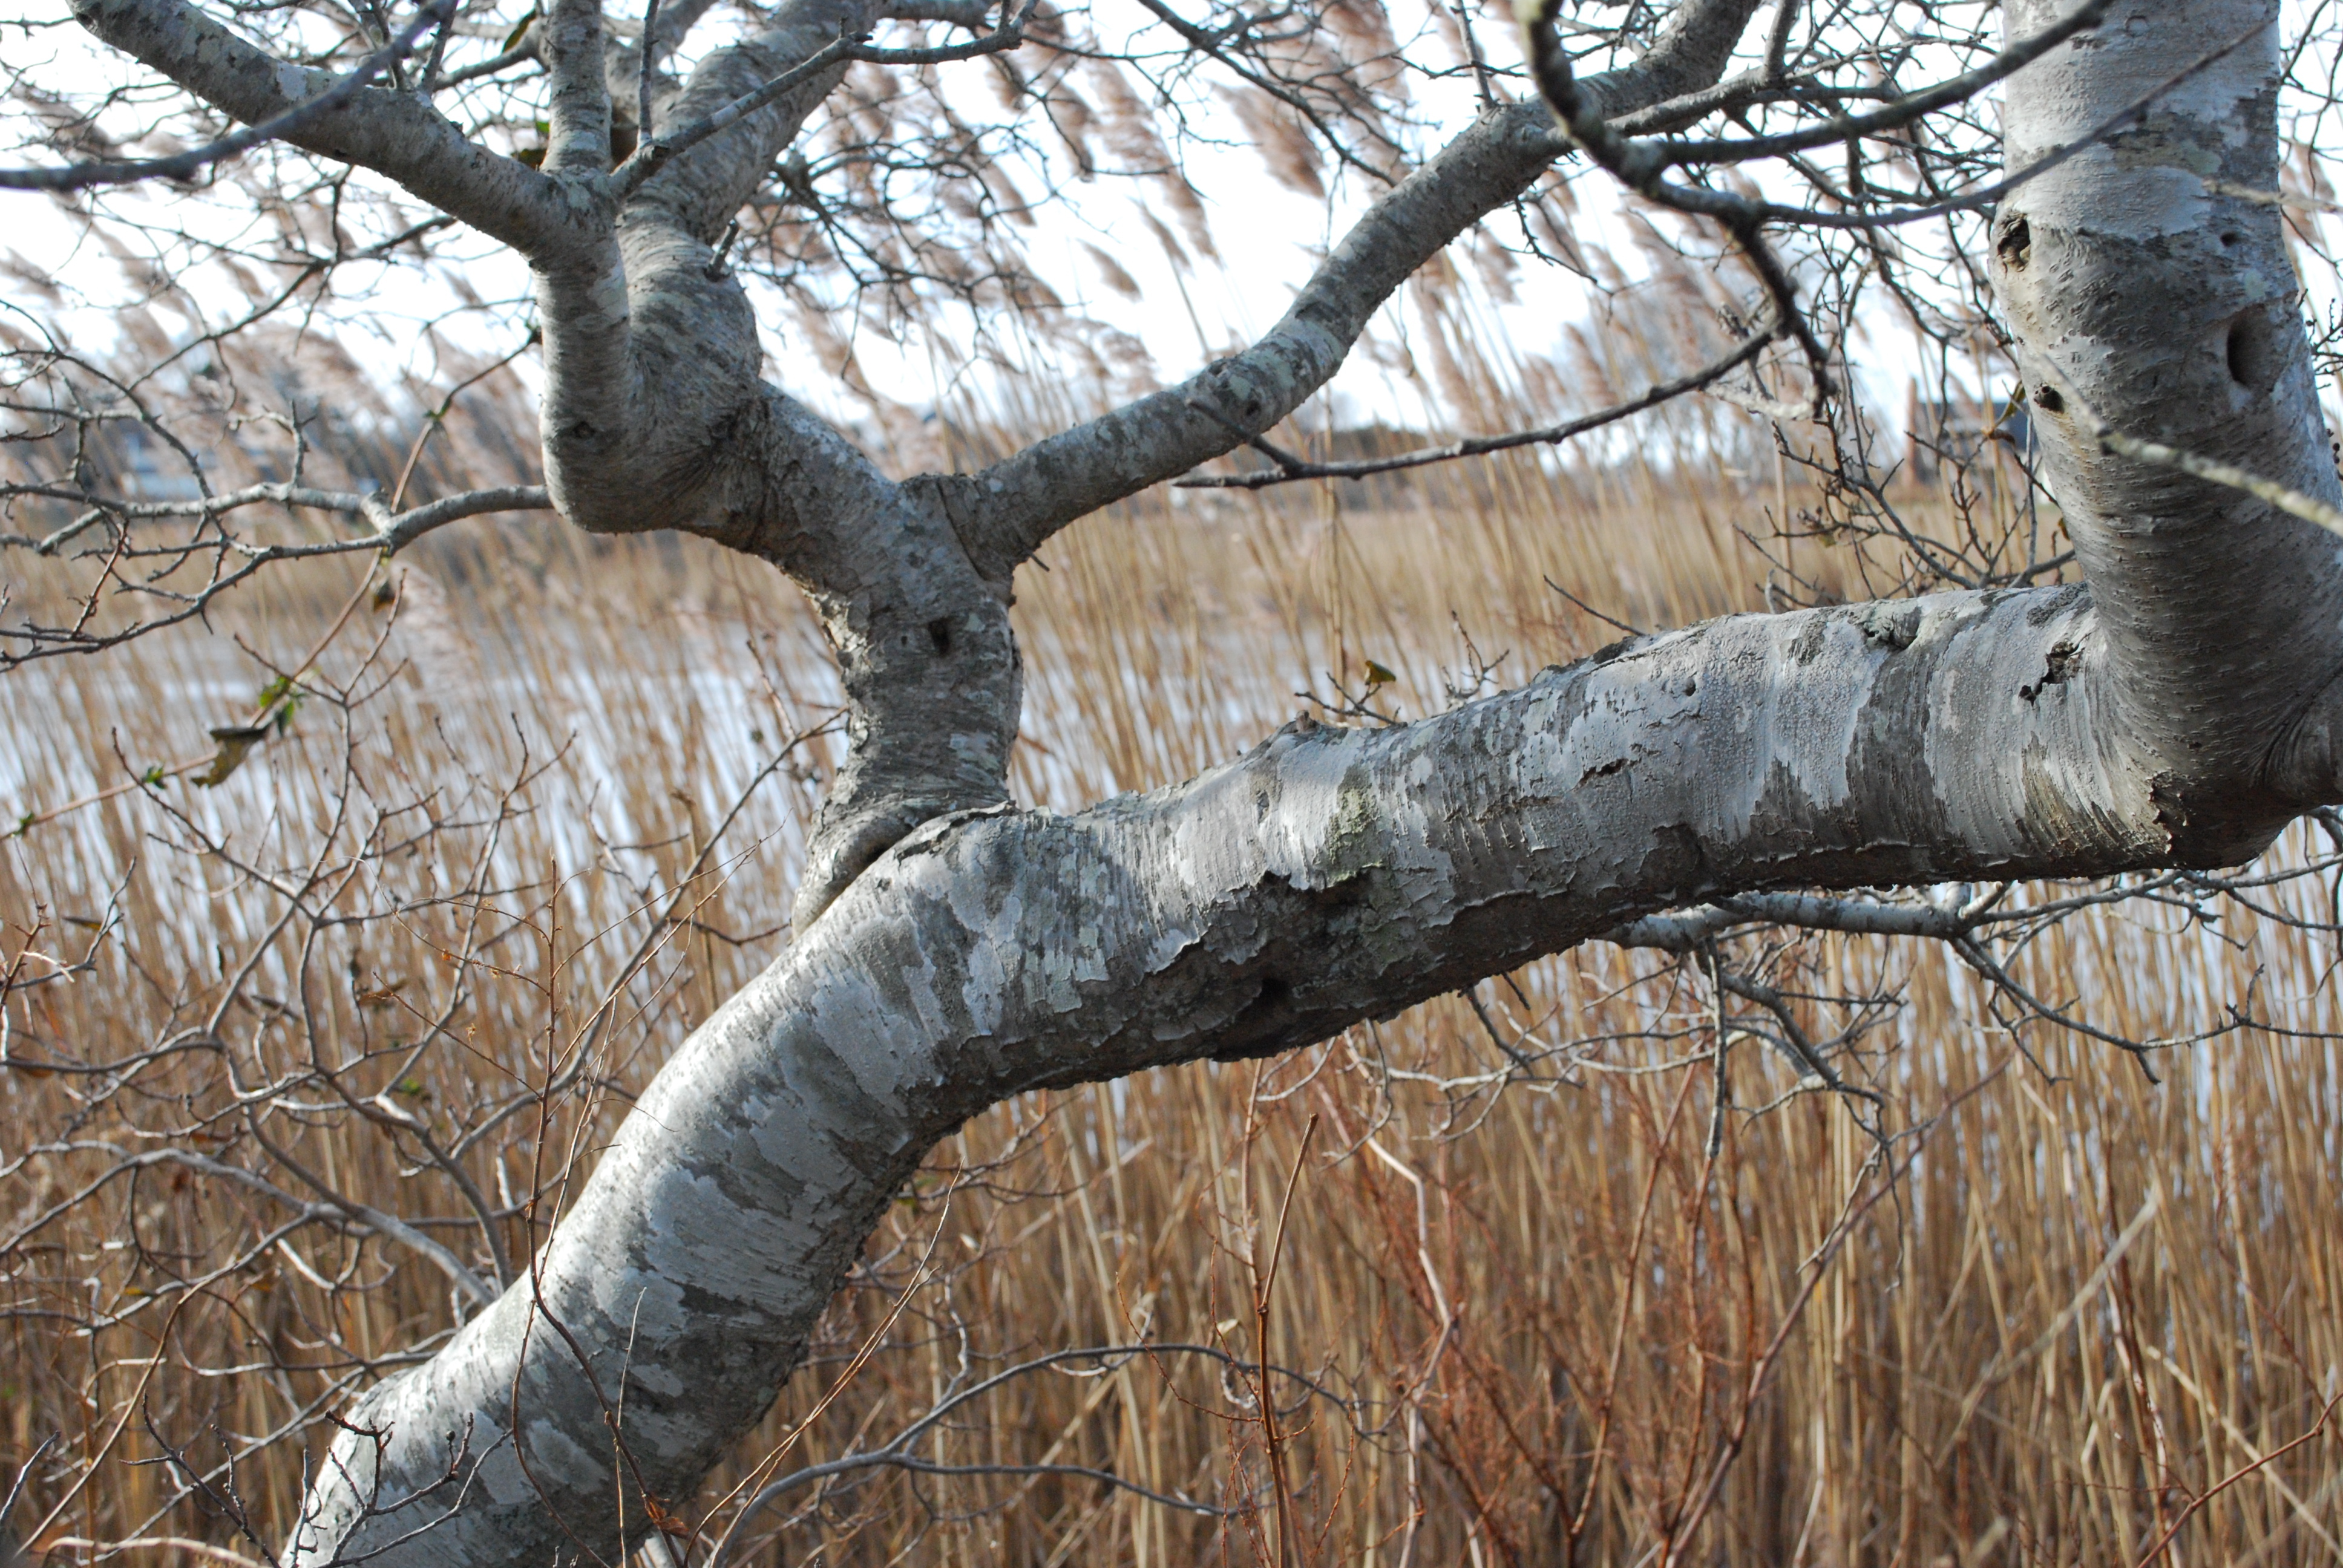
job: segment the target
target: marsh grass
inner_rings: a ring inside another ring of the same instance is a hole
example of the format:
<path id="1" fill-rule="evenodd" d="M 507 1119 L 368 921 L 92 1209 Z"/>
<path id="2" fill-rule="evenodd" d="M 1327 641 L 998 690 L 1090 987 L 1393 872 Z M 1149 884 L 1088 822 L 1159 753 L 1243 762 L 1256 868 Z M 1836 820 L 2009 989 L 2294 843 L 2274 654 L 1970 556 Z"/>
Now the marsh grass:
<path id="1" fill-rule="evenodd" d="M 2138 1564 L 2343 1563 L 2343 1438 L 2309 1432 L 2343 1386 L 2343 1087 L 2328 935 L 2228 905 L 2217 926 L 2147 901 L 2078 914 L 2023 955 L 2030 983 L 2133 1039 L 2186 1036 L 2241 1006 L 2268 1024 L 2164 1054 L 2160 1089 L 2115 1050 L 2034 1024 L 2008 1030 L 1966 971 L 1930 948 L 1790 933 L 1765 960 L 1817 1015 L 1845 997 L 1885 999 L 1850 1071 L 1885 1096 L 1890 1165 L 1845 1103 L 1794 1087 L 1755 1047 L 1727 1058 L 1734 1112 L 1711 1155 L 1713 1002 L 1696 970 L 1594 943 L 1476 992 L 1507 1038 L 1585 1044 L 1571 1070 L 1514 1081 L 1475 1011 L 1453 997 L 1270 1064 L 1205 1065 L 1004 1104 L 948 1141 L 886 1221 L 773 1414 L 679 1517 L 721 1533 L 734 1484 L 876 1446 L 968 1380 L 1065 1346 L 1188 1345 L 1023 1374 L 960 1412 L 917 1452 L 965 1475 L 878 1472 L 792 1495 L 741 1533 L 758 1562 L 1003 1563 Z M 285 1204 L 188 1163 L 124 1164 L 168 1146 L 268 1171 L 234 1086 L 327 1062 L 354 1096 L 260 1125 L 323 1184 L 414 1219 L 478 1271 L 527 1257 L 628 1100 L 699 1017 L 779 950 L 794 865 L 836 738 L 809 739 L 834 694 L 814 622 L 778 575 L 670 538 L 583 543 L 542 522 L 507 518 L 412 552 L 315 667 L 312 700 L 218 789 L 137 788 L 42 823 L 0 849 L 6 950 L 92 955 L 86 973 L 10 998 L 12 1069 L 2 1070 L 0 1453 L 14 1468 L 54 1435 L 27 1485 L 56 1559 L 83 1561 L 82 1541 L 191 1539 L 254 1556 L 283 1537 L 325 1407 L 444 1335 L 456 1310 L 444 1272 L 378 1236 L 289 1221 Z M 1019 582 L 1029 695 L 1013 781 L 1022 800 L 1065 810 L 1224 762 L 1318 698 L 1414 718 L 1620 635 L 1544 583 L 1643 628 L 1765 607 L 1759 554 L 1795 477 L 1631 457 L 1594 469 L 1515 460 L 1370 491 L 1144 498 L 1070 529 Z M 257 585 L 194 633 L 25 668 L 0 684 L 7 799 L 42 811 L 193 752 L 316 639 L 368 569 L 352 562 Z M 386 1103 L 432 1131 L 484 1198 L 487 1222 L 395 1121 L 364 1111 Z M 116 1060 L 164 1038 L 200 1044 L 107 1078 L 38 1065 Z M 1202 1516 L 1039 1463 L 1081 1467 L 1230 1512 Z M 1857 564 L 1809 539 L 1800 573 L 1851 594 Z M 2272 889 L 2271 909 L 2328 920 L 2325 882 Z M 132 1561 L 197 1561 L 165 1543 Z"/>

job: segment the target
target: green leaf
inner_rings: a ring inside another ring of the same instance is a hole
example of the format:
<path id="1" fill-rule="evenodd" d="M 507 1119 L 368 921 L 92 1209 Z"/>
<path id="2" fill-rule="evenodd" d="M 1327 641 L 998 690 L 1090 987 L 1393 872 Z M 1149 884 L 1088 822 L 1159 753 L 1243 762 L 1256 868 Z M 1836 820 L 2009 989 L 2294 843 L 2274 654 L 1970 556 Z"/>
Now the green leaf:
<path id="1" fill-rule="evenodd" d="M 531 25 L 537 21 L 540 15 L 539 7 L 533 5 L 508 35 L 501 45 L 499 53 L 508 53 L 519 45 Z"/>
<path id="2" fill-rule="evenodd" d="M 272 726 L 277 734 L 282 735 L 290 729 L 296 713 L 306 699 L 290 676 L 278 676 L 259 690 L 255 706 L 263 716 L 260 724 L 254 730 L 254 739 L 261 739 Z"/>

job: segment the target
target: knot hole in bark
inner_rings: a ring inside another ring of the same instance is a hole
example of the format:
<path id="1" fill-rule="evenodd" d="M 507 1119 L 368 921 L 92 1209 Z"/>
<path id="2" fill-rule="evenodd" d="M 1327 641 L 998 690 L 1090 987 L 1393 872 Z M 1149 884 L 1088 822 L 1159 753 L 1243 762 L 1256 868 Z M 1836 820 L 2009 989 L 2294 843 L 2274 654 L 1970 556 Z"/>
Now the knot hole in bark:
<path id="1" fill-rule="evenodd" d="M 2002 226 L 1996 242 L 1996 250 L 2006 266 L 2012 271 L 2023 271 L 2030 258 L 2030 226 L 2024 215 L 2013 215 Z"/>
<path id="2" fill-rule="evenodd" d="M 2238 386 L 2256 395 L 2267 393 L 2276 382 L 2278 372 L 2278 347 L 2268 310 L 2257 306 L 2230 319 L 2226 336 L 2225 357 L 2231 379 Z"/>
<path id="3" fill-rule="evenodd" d="M 2062 638 L 2049 649 L 2046 658 L 2046 667 L 2040 682 L 2020 686 L 2019 696 L 2024 700 L 2032 704 L 2046 691 L 2072 678 L 2078 670 L 2081 663 L 2081 648 L 2072 641 Z"/>
<path id="4" fill-rule="evenodd" d="M 1279 1027 L 1293 993 L 1291 984 L 1276 973 L 1262 975 L 1254 996 L 1231 1020 L 1224 1031 L 1230 1040 L 1223 1048 L 1212 1053 L 1212 1060 L 1224 1063 L 1249 1060 L 1275 1048 Z"/>

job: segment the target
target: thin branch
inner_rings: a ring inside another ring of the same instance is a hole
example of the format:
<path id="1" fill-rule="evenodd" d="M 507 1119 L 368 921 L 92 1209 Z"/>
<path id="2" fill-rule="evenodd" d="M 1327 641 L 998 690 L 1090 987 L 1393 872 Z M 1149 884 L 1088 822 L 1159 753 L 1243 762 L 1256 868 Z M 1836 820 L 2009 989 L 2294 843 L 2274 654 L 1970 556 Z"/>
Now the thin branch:
<path id="1" fill-rule="evenodd" d="M 1422 448 L 1389 457 L 1327 463 L 1302 461 L 1239 429 L 1247 443 L 1279 463 L 1279 469 L 1228 476 L 1192 476 L 1174 481 L 1176 487 L 1258 489 L 1275 485 L 1316 478 L 1351 478 L 1502 451 L 1539 443 L 1554 445 L 1705 387 L 1754 359 L 1784 331 L 1777 323 L 1742 342 L 1728 354 L 1684 377 L 1655 385 L 1627 402 L 1550 427 L 1492 437 L 1469 437 L 1440 447 Z M 1224 417 L 1198 402 L 1192 406 L 1236 429 Z"/>
<path id="2" fill-rule="evenodd" d="M 653 139 L 646 134 L 639 147 L 609 176 L 609 189 L 622 202 L 676 156 L 765 107 L 833 66 L 853 62 L 900 65 L 936 65 L 1007 52 L 1020 47 L 1038 0 L 1025 0 L 1017 14 L 991 35 L 968 44 L 916 49 L 890 50 L 868 48 L 863 35 L 842 35 L 795 66 L 668 137 Z"/>
<path id="3" fill-rule="evenodd" d="M 1075 1474 L 1121 1488 L 1170 1507 L 1222 1518 L 1242 1512 L 1155 1492 L 1108 1472 L 1086 1467 L 1013 1463 L 952 1466 L 915 1459 L 905 1451 L 955 1410 L 1017 1378 L 1071 1360 L 1121 1363 L 1141 1355 L 1194 1354 L 1214 1360 L 1239 1372 L 1276 1373 L 1329 1399 L 1335 1397 L 1309 1377 L 1277 1365 L 1249 1363 L 1214 1345 L 1165 1342 L 1091 1347 L 1053 1352 L 1006 1369 L 938 1402 L 879 1450 L 800 1469 L 769 1483 L 746 1503 L 717 1541 L 705 1568 L 724 1568 L 734 1543 L 753 1517 L 788 1493 L 834 1475 L 884 1465 L 933 1474 Z"/>
<path id="4" fill-rule="evenodd" d="M 1834 119 L 1805 130 L 1765 137 L 1658 142 L 1657 150 L 1669 165 L 1745 161 L 1827 146 L 1906 126 L 1929 114 L 1961 102 L 2009 75 L 2104 19 L 2115 0 L 2088 0 L 2073 13 L 2043 31 L 2010 45 L 1986 65 L 1906 96 L 1867 115 Z"/>
<path id="5" fill-rule="evenodd" d="M 2247 43 L 2271 24 L 2257 25 L 2202 55 L 2073 141 L 2050 148 L 2016 172 L 1993 184 L 1930 206 L 1898 207 L 1873 213 L 1850 213 L 1765 203 L 1748 203 L 1764 221 L 1851 230 L 1897 226 L 1996 206 L 2006 196 L 2101 142 L 2153 106 L 2161 98 Z M 1701 189 L 1696 196 L 1742 205 L 1745 198 Z M 1671 193 L 1685 192 L 1692 187 L 1670 186 Z"/>
<path id="6" fill-rule="evenodd" d="M 411 52 L 417 39 L 435 25 L 443 26 L 454 16 L 457 0 L 433 0 L 396 37 L 321 93 L 277 116 L 197 148 L 160 159 L 91 162 L 54 169 L 0 169 L 0 188 L 64 191 L 137 182 L 153 178 L 185 179 L 211 165 L 290 133 L 347 101 L 381 73 Z"/>
<path id="7" fill-rule="evenodd" d="M 488 59 L 433 77 L 426 83 L 423 89 L 427 95 L 474 80 L 493 75 L 516 65 L 537 61 L 540 58 L 534 41 L 524 42 Z"/>
<path id="8" fill-rule="evenodd" d="M 1779 327 L 1795 335 L 1807 360 L 1816 420 L 1834 387 L 1828 353 L 1797 307 L 1794 280 L 1764 236 L 1761 204 L 1736 196 L 1675 186 L 1662 177 L 1668 164 L 1662 142 L 1622 136 L 1604 121 L 1599 98 L 1584 92 L 1554 26 L 1562 0 L 1516 0 L 1516 14 L 1522 26 L 1532 72 L 1540 94 L 1564 131 L 1594 162 L 1649 199 L 1681 211 L 1711 217 L 1725 226 L 1766 290 Z"/>
<path id="9" fill-rule="evenodd" d="M 1791 224 L 1849 229 L 1892 226 L 1986 206 L 2112 135 L 2167 95 L 2241 46 L 2272 24 L 2258 23 L 2155 85 L 2082 136 L 2046 152 L 2018 171 L 1994 184 L 1932 206 L 1865 213 L 1791 206 L 1706 187 L 1674 184 L 1662 176 L 1675 159 L 1667 141 L 1624 136 L 1605 122 L 1594 97 L 1581 91 L 1552 22 L 1560 0 L 1520 0 L 1519 8 L 1538 87 L 1566 134 L 1592 160 L 1644 196 L 1671 209 L 1723 222 L 1738 237 L 1761 224 Z M 1843 140 L 1844 133 L 1835 133 L 1825 141 Z"/>
<path id="10" fill-rule="evenodd" d="M 184 501 L 106 502 L 94 513 L 45 536 L 0 535 L 0 547 L 29 548 L 40 554 L 54 555 L 69 540 L 108 514 L 133 520 L 217 516 L 258 503 L 363 516 L 375 528 L 371 536 L 317 545 L 254 548 L 246 551 L 256 558 L 286 558 L 377 548 L 393 555 L 426 534 L 464 518 L 493 512 L 553 509 L 549 494 L 544 486 L 507 486 L 470 490 L 391 514 L 377 492 L 333 491 L 287 483 L 264 483 L 213 497 Z M 53 498 L 78 498 L 78 493 L 45 487 L 25 487 L 15 493 Z"/>
<path id="11" fill-rule="evenodd" d="M 651 138 L 653 125 L 653 93 L 656 77 L 654 44 L 659 12 L 659 0 L 647 0 L 638 79 L 638 136 L 646 142 Z"/>

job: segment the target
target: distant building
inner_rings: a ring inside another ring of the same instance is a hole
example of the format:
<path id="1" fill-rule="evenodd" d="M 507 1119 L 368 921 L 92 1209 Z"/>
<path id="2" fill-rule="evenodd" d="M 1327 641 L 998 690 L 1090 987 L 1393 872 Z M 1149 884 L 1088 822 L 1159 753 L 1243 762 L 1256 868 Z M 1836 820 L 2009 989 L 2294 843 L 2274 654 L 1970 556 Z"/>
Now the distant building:
<path id="1" fill-rule="evenodd" d="M 95 443 L 102 465 L 116 470 L 112 476 L 126 497 L 146 500 L 186 500 L 201 495 L 201 487 L 184 457 L 141 423 L 116 420 L 103 427 L 104 435 Z"/>

